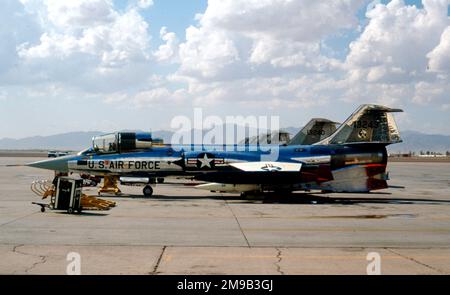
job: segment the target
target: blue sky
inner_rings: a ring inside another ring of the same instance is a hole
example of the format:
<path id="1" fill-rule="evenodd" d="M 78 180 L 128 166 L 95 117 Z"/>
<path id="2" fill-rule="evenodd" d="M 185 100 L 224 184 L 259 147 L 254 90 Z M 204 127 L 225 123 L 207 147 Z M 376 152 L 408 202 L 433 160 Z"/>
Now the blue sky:
<path id="1" fill-rule="evenodd" d="M 0 53 L 0 123 L 0 137 L 18 138 L 36 135 L 47 135 L 72 131 L 100 130 L 107 132 L 122 129 L 169 129 L 172 117 L 179 115 L 192 116 L 194 107 L 202 107 L 205 115 L 279 115 L 283 127 L 304 125 L 311 117 L 325 117 L 342 122 L 360 103 L 377 103 L 403 108 L 406 112 L 396 117 L 401 130 L 416 130 L 428 133 L 450 134 L 449 97 L 450 52 L 446 49 L 450 41 L 449 5 L 440 0 L 430 0 L 425 8 L 421 1 L 380 1 L 377 6 L 369 1 L 346 1 L 314 2 L 298 0 L 285 3 L 281 0 L 264 2 L 239 0 L 219 1 L 153 1 L 153 5 L 141 5 L 141 0 L 120 1 L 96 0 L 65 1 L 7 0 L 0 15 L 2 19 Z M 161 39 L 160 31 L 163 26 L 167 28 Z"/>

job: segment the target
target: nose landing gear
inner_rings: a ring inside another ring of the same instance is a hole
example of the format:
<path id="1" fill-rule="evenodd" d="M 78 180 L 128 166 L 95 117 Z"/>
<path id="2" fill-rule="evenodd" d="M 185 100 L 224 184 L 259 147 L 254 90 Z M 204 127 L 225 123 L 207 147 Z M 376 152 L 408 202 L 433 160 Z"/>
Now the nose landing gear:
<path id="1" fill-rule="evenodd" d="M 153 187 L 152 189 L 151 185 L 147 184 L 149 185 L 146 185 L 143 189 L 143 193 L 145 197 L 151 197 L 153 194 Z"/>
<path id="2" fill-rule="evenodd" d="M 104 176 L 104 180 L 103 185 L 99 190 L 98 192 L 99 196 L 101 193 L 111 193 L 116 194 L 116 195 L 121 193 L 120 189 L 119 189 L 117 184 L 118 182 L 118 177 L 112 176 Z"/>

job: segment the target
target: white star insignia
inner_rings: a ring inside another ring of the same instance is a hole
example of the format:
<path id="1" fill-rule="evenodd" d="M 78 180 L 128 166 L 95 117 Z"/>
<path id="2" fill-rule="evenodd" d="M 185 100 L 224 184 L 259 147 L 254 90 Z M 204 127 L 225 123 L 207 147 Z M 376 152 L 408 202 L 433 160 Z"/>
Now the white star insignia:
<path id="1" fill-rule="evenodd" d="M 211 161 L 213 161 L 213 159 L 208 159 L 207 154 L 206 155 L 205 153 L 203 158 L 198 158 L 198 159 L 201 163 L 200 169 L 201 168 L 202 168 L 206 166 L 210 168 L 211 168 Z"/>

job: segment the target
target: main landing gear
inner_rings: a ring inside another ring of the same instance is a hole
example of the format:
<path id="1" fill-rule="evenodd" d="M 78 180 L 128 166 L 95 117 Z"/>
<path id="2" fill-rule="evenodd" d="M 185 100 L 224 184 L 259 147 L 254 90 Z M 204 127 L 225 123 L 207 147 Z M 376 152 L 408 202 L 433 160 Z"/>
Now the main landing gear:
<path id="1" fill-rule="evenodd" d="M 164 183 L 164 177 L 152 177 L 151 179 L 150 177 L 148 182 L 143 189 L 143 193 L 144 197 L 148 197 L 147 198 L 152 196 L 154 191 L 153 186 L 152 188 L 151 184 L 155 185 Z"/>

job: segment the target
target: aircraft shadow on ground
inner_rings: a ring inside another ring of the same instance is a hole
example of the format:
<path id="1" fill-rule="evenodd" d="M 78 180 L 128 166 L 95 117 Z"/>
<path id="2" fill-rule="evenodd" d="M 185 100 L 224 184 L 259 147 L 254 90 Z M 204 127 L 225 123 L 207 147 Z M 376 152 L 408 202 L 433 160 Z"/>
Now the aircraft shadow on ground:
<path id="1" fill-rule="evenodd" d="M 392 195 L 389 193 L 378 192 L 368 193 L 365 197 L 342 197 L 337 194 L 312 194 L 308 193 L 278 194 L 271 194 L 271 193 L 255 196 L 247 197 L 232 195 L 202 196 L 195 196 L 173 195 L 169 196 L 165 195 L 155 195 L 149 198 L 139 195 L 122 194 L 115 196 L 103 196 L 106 198 L 110 197 L 115 198 L 121 198 L 144 199 L 160 201 L 184 201 L 208 199 L 216 200 L 231 201 L 241 203 L 283 204 L 302 204 L 325 205 L 344 205 L 367 204 L 396 204 L 400 205 L 404 204 L 413 205 L 422 205 L 426 204 L 433 205 L 450 205 L 450 200 L 435 199 L 407 198 L 374 197 L 378 195 Z"/>
<path id="2" fill-rule="evenodd" d="M 83 211 L 80 213 L 75 213 L 71 214 L 65 211 L 59 211 L 55 210 L 54 213 L 56 214 L 74 216 L 108 216 L 108 215 L 110 212 L 110 210 L 101 211 L 93 210 L 87 210 Z M 49 212 L 51 212 L 50 210 Z"/>

